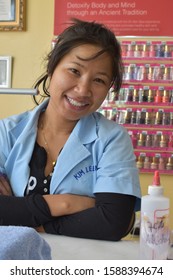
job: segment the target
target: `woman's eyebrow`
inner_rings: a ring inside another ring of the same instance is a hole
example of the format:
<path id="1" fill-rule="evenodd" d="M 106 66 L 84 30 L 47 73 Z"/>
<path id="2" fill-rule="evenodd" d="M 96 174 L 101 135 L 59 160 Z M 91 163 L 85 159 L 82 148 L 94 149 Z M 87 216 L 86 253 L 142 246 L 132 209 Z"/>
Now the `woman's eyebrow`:
<path id="1" fill-rule="evenodd" d="M 74 61 L 72 61 L 72 63 L 77 65 L 83 68 L 84 68 L 86 67 L 82 64 L 78 62 Z"/>

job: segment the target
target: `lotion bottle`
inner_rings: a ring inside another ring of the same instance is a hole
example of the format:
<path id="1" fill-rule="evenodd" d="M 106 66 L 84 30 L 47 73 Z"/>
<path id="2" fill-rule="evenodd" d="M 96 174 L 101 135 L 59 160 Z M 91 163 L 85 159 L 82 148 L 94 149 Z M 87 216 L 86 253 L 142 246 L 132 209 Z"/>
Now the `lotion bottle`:
<path id="1" fill-rule="evenodd" d="M 160 184 L 160 178 L 159 171 L 156 170 L 154 174 L 153 184 L 148 187 L 148 195 L 142 197 L 141 202 L 141 214 L 140 237 L 140 247 L 139 258 L 145 260 L 162 260 L 167 259 L 168 255 L 169 245 L 170 232 L 169 227 L 169 199 L 163 195 L 163 188 Z"/>

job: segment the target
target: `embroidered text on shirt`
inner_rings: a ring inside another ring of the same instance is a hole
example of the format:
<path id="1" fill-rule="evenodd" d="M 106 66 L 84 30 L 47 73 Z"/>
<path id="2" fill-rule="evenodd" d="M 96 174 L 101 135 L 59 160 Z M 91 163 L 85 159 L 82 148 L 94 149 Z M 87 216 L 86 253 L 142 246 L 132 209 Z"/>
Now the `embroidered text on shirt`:
<path id="1" fill-rule="evenodd" d="M 84 175 L 85 175 L 90 172 L 94 172 L 98 170 L 99 168 L 95 165 L 91 165 L 86 167 L 85 168 L 80 170 L 75 174 L 73 175 L 76 180 L 77 180 L 83 176 Z"/>

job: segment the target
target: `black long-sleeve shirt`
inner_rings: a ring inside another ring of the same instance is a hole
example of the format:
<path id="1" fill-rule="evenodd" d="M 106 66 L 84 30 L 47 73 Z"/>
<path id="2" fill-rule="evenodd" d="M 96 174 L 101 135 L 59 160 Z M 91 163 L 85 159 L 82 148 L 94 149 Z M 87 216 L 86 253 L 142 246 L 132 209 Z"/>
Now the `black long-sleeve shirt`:
<path id="1" fill-rule="evenodd" d="M 47 233 L 64 235 L 76 237 L 97 239 L 106 240 L 119 240 L 128 233 L 130 224 L 133 225 L 134 215 L 135 197 L 131 195 L 120 194 L 116 193 L 95 193 L 95 207 L 84 210 L 74 214 L 57 217 L 52 217 L 49 208 L 42 195 L 45 194 L 49 194 L 49 189 L 51 178 L 51 174 L 46 177 L 44 173 L 47 158 L 46 151 L 36 143 L 30 163 L 30 177 L 25 192 L 25 197 L 10 197 L 0 196 L 0 223 L 4 225 L 24 225 L 34 227 L 42 225 Z"/>

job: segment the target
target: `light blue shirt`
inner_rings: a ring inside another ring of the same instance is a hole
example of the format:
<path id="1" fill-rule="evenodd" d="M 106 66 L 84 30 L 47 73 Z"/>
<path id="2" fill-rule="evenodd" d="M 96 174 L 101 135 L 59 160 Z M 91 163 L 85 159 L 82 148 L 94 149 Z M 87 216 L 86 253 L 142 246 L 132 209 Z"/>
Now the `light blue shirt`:
<path id="1" fill-rule="evenodd" d="M 109 192 L 127 194 L 138 197 L 135 211 L 139 209 L 139 204 L 141 195 L 138 170 L 136 167 L 136 160 L 130 138 L 125 128 L 115 122 L 108 120 L 98 112 L 94 113 L 79 120 L 72 132 L 59 156 L 55 167 L 50 186 L 50 194 L 58 194 L 68 193 L 92 196 L 98 192 Z M 6 174 L 12 187 L 13 191 L 16 196 L 23 196 L 27 185 L 30 172 L 29 165 L 36 139 L 37 133 L 37 126 L 39 115 L 46 108 L 48 100 L 30 111 L 1 120 L 0 121 L 0 172 Z"/>

